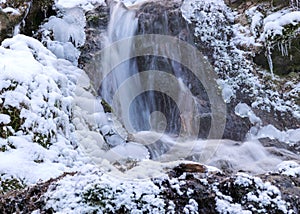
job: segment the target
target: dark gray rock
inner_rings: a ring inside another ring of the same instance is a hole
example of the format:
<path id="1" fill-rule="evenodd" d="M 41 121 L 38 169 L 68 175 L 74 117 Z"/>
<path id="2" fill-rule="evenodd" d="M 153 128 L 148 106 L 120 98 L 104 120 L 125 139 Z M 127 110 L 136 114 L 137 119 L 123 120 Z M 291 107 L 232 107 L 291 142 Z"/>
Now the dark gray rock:
<path id="1" fill-rule="evenodd" d="M 104 48 L 103 35 L 101 34 L 105 33 L 108 25 L 110 10 L 109 6 L 105 6 L 101 5 L 100 6 L 96 6 L 94 10 L 89 11 L 85 14 L 86 16 L 86 31 L 85 29 L 86 37 L 86 41 L 85 45 L 81 48 L 81 55 L 79 60 L 79 64 L 83 69 L 87 63 L 91 61 L 90 60 L 94 58 L 95 54 L 103 48 Z"/>
<path id="2" fill-rule="evenodd" d="M 264 209 L 266 213 L 284 213 L 276 203 L 270 201 L 270 204 L 266 203 L 265 206 L 254 201 L 247 200 L 246 194 L 260 195 L 261 191 L 265 191 L 256 180 L 250 177 L 248 185 L 242 185 L 237 182 L 236 183 L 237 175 L 229 175 L 217 172 L 209 173 L 207 172 L 206 167 L 198 164 L 180 164 L 180 165 L 170 170 L 168 179 L 153 179 L 154 183 L 162 189 L 161 196 L 166 199 L 166 207 L 170 206 L 170 202 L 174 202 L 176 213 L 183 213 L 185 205 L 186 206 L 191 198 L 198 203 L 198 213 L 217 213 L 216 206 L 216 199 L 218 196 L 215 189 L 225 196 L 230 196 L 232 199 L 232 203 L 240 204 L 243 209 L 247 210 Z M 262 178 L 262 182 L 269 182 L 279 188 L 282 194 L 282 199 L 291 204 L 287 207 L 297 213 L 299 212 L 300 196 L 299 177 L 291 177 L 274 173 L 270 174 L 259 175 L 255 177 Z M 175 178 L 183 182 L 178 186 L 170 184 L 170 179 L 174 179 Z M 278 195 L 274 194 L 274 198 Z"/>
<path id="3" fill-rule="evenodd" d="M 11 35 L 12 31 L 12 26 L 10 25 L 9 18 L 6 13 L 4 13 L 1 9 L 0 12 L 0 41 L 1 41 L 6 37 L 9 35 Z"/>
<path id="4" fill-rule="evenodd" d="M 181 9 L 181 2 L 177 1 L 164 1 L 160 2 L 153 2 L 145 3 L 138 11 L 139 25 L 138 30 L 138 34 L 161 34 L 174 36 L 197 47 L 204 55 L 208 56 L 211 63 L 214 63 L 213 54 L 213 48 L 207 44 L 203 44 L 198 38 L 194 36 L 194 29 L 195 27 L 192 23 L 190 26 L 182 16 Z M 167 71 L 183 79 L 185 85 L 192 84 L 190 89 L 194 96 L 196 96 L 201 104 L 200 112 L 200 123 L 199 138 L 206 138 L 210 129 L 211 121 L 211 117 L 208 113 L 210 112 L 210 105 L 208 96 L 204 88 L 201 83 L 188 69 L 181 65 L 177 64 L 166 58 L 154 56 L 148 56 L 144 57 L 139 57 L 137 61 L 138 67 L 140 71 L 153 70 Z M 250 121 L 247 119 L 243 119 L 235 115 L 234 108 L 239 101 L 237 99 L 237 102 L 227 105 L 226 125 L 223 137 L 224 138 L 236 140 L 243 140 L 251 125 Z M 229 39 L 231 37 L 227 35 Z"/>

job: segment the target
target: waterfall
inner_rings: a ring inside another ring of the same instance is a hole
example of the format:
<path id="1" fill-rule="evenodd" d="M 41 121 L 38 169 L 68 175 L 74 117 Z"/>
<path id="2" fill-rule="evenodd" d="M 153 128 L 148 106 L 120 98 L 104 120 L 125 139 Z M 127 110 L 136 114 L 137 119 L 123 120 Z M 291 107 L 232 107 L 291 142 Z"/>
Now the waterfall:
<path id="1" fill-rule="evenodd" d="M 131 37 L 135 35 L 137 24 L 137 20 L 135 17 L 135 12 L 127 10 L 121 2 L 111 2 L 111 8 L 110 19 L 107 31 L 107 35 L 104 39 L 105 47 L 109 47 L 115 42 L 122 39 Z M 133 61 L 127 61 L 122 63 L 116 68 L 114 70 L 111 75 L 106 78 L 102 83 L 100 91 L 102 97 L 108 102 L 112 105 L 112 96 L 116 91 L 123 81 L 136 72 L 136 67 Z M 109 66 L 112 64 L 118 63 L 120 61 L 121 55 L 129 56 L 130 52 L 132 48 L 130 42 L 120 50 L 111 48 L 104 57 L 101 63 L 105 66 Z M 122 103 L 120 103 L 120 107 L 122 107 Z"/>
<path id="2" fill-rule="evenodd" d="M 111 46 L 114 42 L 119 41 L 126 38 L 129 38 L 128 42 L 123 44 L 121 49 L 115 48 L 110 48 L 110 51 L 104 57 L 103 61 L 104 65 L 110 66 L 110 64 L 119 64 L 103 82 L 100 91 L 101 96 L 108 102 L 111 104 L 115 104 L 114 109 L 119 112 L 118 116 L 121 121 L 123 121 L 126 115 L 122 111 L 130 100 L 128 99 L 133 91 L 131 90 L 141 91 L 141 83 L 138 77 L 134 83 L 133 87 L 128 88 L 128 87 L 123 90 L 121 99 L 113 100 L 113 96 L 124 81 L 130 77 L 138 73 L 136 62 L 134 59 L 129 60 L 122 62 L 122 58 L 129 58 L 130 54 L 133 50 L 132 43 L 130 40 L 136 33 L 138 20 L 135 15 L 136 15 L 136 11 L 127 9 L 122 2 L 111 2 L 111 8 L 110 19 L 105 40 L 105 46 L 107 47 Z M 139 103 L 135 104 L 134 109 L 130 116 L 131 121 L 139 121 L 140 117 L 147 117 L 147 103 L 140 101 Z M 143 106 L 144 110 L 138 112 L 137 110 L 138 106 Z M 145 125 L 141 128 L 147 128 Z"/>
<path id="3" fill-rule="evenodd" d="M 180 78 L 172 77 L 165 72 L 156 72 L 160 70 L 156 65 L 157 63 L 155 58 L 150 61 L 150 67 L 147 67 L 147 75 L 137 64 L 137 59 L 133 58 L 123 62 L 122 59 L 129 59 L 131 54 L 135 51 L 131 38 L 137 34 L 138 20 L 136 16 L 136 10 L 138 6 L 134 5 L 127 9 L 122 2 L 111 2 L 110 9 L 111 7 L 110 19 L 105 40 L 105 47 L 112 47 L 107 51 L 102 60 L 102 66 L 110 68 L 111 65 L 118 64 L 106 77 L 102 83 L 100 89 L 100 94 L 105 101 L 112 105 L 118 118 L 129 132 L 152 131 L 167 133 L 178 134 L 180 129 L 184 129 L 184 133 L 195 136 L 199 133 L 194 133 L 193 126 L 186 121 L 192 121 L 193 113 L 195 113 L 195 101 Z M 181 69 L 178 63 L 168 62 L 170 69 L 176 71 Z M 126 38 L 128 42 L 122 44 L 121 48 L 111 46 L 115 43 Z M 154 53 L 159 53 L 163 47 L 153 44 Z M 164 90 L 165 86 L 169 87 L 168 91 L 172 91 L 173 97 L 169 98 Z M 167 56 L 173 53 L 168 53 L 168 46 L 163 51 Z M 165 25 L 161 34 L 165 34 L 168 29 Z M 131 124 L 125 123 L 128 117 Z M 126 110 L 129 108 L 129 116 Z M 133 100 L 129 99 L 136 95 Z M 126 82 L 127 87 L 123 87 Z M 182 112 L 178 111 L 183 108 Z"/>
<path id="4" fill-rule="evenodd" d="M 128 132 L 126 142 L 122 134 L 122 143 L 108 143 L 109 147 L 104 157 L 111 161 L 134 159 L 132 154 L 142 153 L 143 158 L 148 151 L 151 159 L 162 161 L 173 161 L 184 159 L 210 164 L 231 170 L 238 170 L 250 167 L 250 171 L 259 172 L 270 169 L 281 160 L 273 154 L 282 153 L 272 148 L 268 148 L 272 154 L 263 147 L 260 142 L 256 141 L 245 143 L 219 139 L 223 137 L 218 133 L 223 133 L 226 120 L 226 108 L 224 101 L 219 92 L 215 81 L 217 77 L 209 74 L 215 72 L 205 57 L 196 56 L 199 51 L 193 45 L 187 46 L 190 33 L 185 20 L 182 21 L 180 16 L 173 18 L 173 24 L 165 7 L 160 11 L 160 17 L 155 17 L 155 11 L 161 4 L 169 2 L 153 2 L 142 0 L 143 4 L 130 4 L 126 7 L 122 2 L 110 2 L 110 17 L 108 27 L 105 35 L 101 37 L 105 47 L 92 64 L 91 70 L 100 71 L 93 77 L 100 75 L 99 95 L 111 105 L 114 114 Z M 150 35 L 172 35 L 169 37 L 156 37 Z M 141 50 L 147 50 L 149 54 L 143 54 Z M 120 123 L 113 128 L 120 129 Z M 113 138 L 115 133 L 108 132 Z M 171 37 L 180 38 L 172 41 Z M 142 20 L 143 12 L 147 13 Z M 180 29 L 175 23 L 180 23 Z M 167 41 L 160 41 L 156 39 L 162 39 Z"/>

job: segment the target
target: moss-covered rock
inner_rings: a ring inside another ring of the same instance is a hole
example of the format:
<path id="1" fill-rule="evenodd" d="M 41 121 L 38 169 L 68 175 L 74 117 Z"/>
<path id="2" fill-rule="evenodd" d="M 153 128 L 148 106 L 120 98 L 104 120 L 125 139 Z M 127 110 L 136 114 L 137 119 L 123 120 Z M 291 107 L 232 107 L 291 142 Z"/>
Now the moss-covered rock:
<path id="1" fill-rule="evenodd" d="M 10 191 L 5 194 L 1 193 L 1 188 L 0 191 L 0 207 L 1 213 L 30 213 L 36 210 L 40 210 L 42 214 L 43 213 L 54 213 L 52 208 L 47 209 L 45 206 L 46 204 L 46 198 L 44 195 L 47 191 L 50 185 L 58 181 L 64 177 L 68 175 L 73 175 L 76 173 L 64 173 L 64 174 L 56 178 L 48 180 L 48 181 L 29 186 L 24 189 L 25 185 L 19 184 L 15 179 L 7 182 L 13 184 L 13 188 L 9 189 L 13 191 Z M 1 185 L 1 179 L 0 182 Z"/>
<path id="2" fill-rule="evenodd" d="M 242 8 L 246 6 L 258 4 L 263 3 L 267 4 L 274 8 L 275 6 L 277 10 L 278 9 L 288 6 L 290 3 L 290 1 L 282 0 L 245 0 L 225 0 L 225 3 L 229 6 L 235 9 L 238 8 Z"/>
<path id="3" fill-rule="evenodd" d="M 280 41 L 274 43 L 274 47 L 271 51 L 271 55 L 273 64 L 273 70 L 275 74 L 282 75 L 286 75 L 292 72 L 299 73 L 300 71 L 300 36 L 298 36 L 294 38 L 289 39 L 291 40 L 290 44 L 287 44 L 290 42 L 286 42 L 282 44 Z M 266 69 L 269 69 L 269 66 L 267 58 L 265 49 L 258 54 L 254 57 L 254 62 L 259 65 Z M 288 54 L 282 54 L 281 47 L 281 45 L 286 46 L 286 51 L 287 49 Z"/>
<path id="4" fill-rule="evenodd" d="M 5 38 L 12 37 L 14 33 L 16 25 L 20 25 L 20 29 L 19 29 L 21 33 L 26 35 L 31 36 L 39 29 L 39 27 L 44 20 L 52 15 L 57 14 L 53 8 L 54 0 L 8 0 L 4 3 L 0 3 L 0 41 L 4 40 Z M 9 8 L 13 8 L 16 12 L 10 12 L 4 13 L 2 9 Z"/>
<path id="5" fill-rule="evenodd" d="M 15 190 L 20 190 L 24 188 L 25 188 L 25 184 L 20 180 L 12 177 L 10 178 L 3 178 L 4 174 L 3 173 L 0 177 L 0 195 L 6 194 L 8 192 Z"/>

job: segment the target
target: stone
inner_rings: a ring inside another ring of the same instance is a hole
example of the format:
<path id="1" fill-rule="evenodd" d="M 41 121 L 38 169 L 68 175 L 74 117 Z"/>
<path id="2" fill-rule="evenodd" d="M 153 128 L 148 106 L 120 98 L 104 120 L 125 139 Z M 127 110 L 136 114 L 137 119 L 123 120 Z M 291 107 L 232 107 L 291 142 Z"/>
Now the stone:
<path id="1" fill-rule="evenodd" d="M 101 61 L 97 57 L 100 50 L 104 48 L 104 35 L 106 31 L 108 24 L 110 14 L 110 10 L 109 6 L 98 5 L 93 10 L 89 11 L 85 14 L 86 18 L 86 26 L 85 30 L 86 36 L 86 41 L 83 47 L 81 47 L 81 53 L 78 64 L 80 68 L 84 69 L 87 73 L 93 85 L 98 92 L 100 86 L 94 81 L 101 78 L 101 75 L 97 72 L 95 72 L 99 70 L 97 69 L 98 63 L 90 63 L 92 62 Z"/>
<path id="2" fill-rule="evenodd" d="M 7 15 L 7 14 L 0 10 L 0 41 L 1 41 L 7 36 L 5 35 L 11 34 L 12 30 L 10 25 L 9 18 Z"/>

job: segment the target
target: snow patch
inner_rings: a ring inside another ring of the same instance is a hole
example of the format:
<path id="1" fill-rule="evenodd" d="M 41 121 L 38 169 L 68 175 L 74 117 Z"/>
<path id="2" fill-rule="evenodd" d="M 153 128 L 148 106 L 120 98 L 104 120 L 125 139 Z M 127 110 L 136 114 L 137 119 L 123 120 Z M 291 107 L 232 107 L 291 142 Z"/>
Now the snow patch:
<path id="1" fill-rule="evenodd" d="M 0 114 L 0 124 L 7 124 L 11 122 L 10 116 L 5 114 Z"/>
<path id="2" fill-rule="evenodd" d="M 69 8 L 80 7 L 84 9 L 86 11 L 92 10 L 96 4 L 105 5 L 106 5 L 105 0 L 75 0 L 77 1 L 71 0 L 56 0 L 56 6 L 59 8 Z"/>
<path id="3" fill-rule="evenodd" d="M 59 60 L 37 40 L 23 35 L 17 35 L 12 38 L 4 40 L 0 49 L 0 85 L 3 92 L 0 96 L 3 108 L 10 108 L 15 107 L 20 110 L 20 126 L 18 130 L 13 130 L 10 126 L 5 127 L 11 131 L 11 134 L 5 139 L 0 140 L 2 145 L 7 145 L 7 150 L 2 153 L 0 157 L 0 174 L 5 174 L 5 176 L 13 176 L 19 179 L 24 180 L 25 184 L 33 184 L 40 180 L 46 180 L 60 175 L 64 172 L 75 170 L 77 166 L 84 164 L 78 151 L 73 148 L 76 147 L 73 131 L 74 128 L 70 121 L 72 104 L 72 95 L 79 69 L 73 66 L 70 62 Z M 7 123 L 11 120 L 9 115 L 1 114 L 1 122 Z"/>
<path id="4" fill-rule="evenodd" d="M 250 122 L 253 124 L 259 124 L 261 123 L 261 119 L 255 115 L 251 108 L 246 104 L 244 103 L 239 103 L 235 108 L 235 114 L 241 117 L 242 118 L 249 118 Z"/>
<path id="5" fill-rule="evenodd" d="M 278 170 L 279 173 L 282 174 L 289 176 L 296 177 L 300 176 L 300 165 L 294 161 L 285 161 L 281 163 L 277 166 Z"/>
<path id="6" fill-rule="evenodd" d="M 276 128 L 272 125 L 268 125 L 260 128 L 257 133 L 249 137 L 253 139 L 265 138 L 276 139 L 282 142 L 288 143 L 292 144 L 299 143 L 300 135 L 300 128 L 298 129 L 290 129 L 286 131 L 281 131 Z"/>
<path id="7" fill-rule="evenodd" d="M 6 13 L 9 13 L 13 15 L 21 15 L 19 11 L 16 9 L 11 7 L 7 7 L 2 10 L 2 11 Z M 0 3 L 2 3 L 1 1 Z"/>

